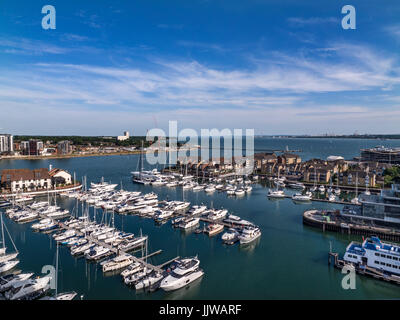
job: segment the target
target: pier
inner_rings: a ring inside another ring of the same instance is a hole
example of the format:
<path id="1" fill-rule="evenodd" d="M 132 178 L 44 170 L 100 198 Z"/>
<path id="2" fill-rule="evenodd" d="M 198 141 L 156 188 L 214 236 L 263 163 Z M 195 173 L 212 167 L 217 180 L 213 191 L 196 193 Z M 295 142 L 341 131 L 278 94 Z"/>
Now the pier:
<path id="1" fill-rule="evenodd" d="M 335 220 L 331 220 L 329 215 L 317 210 L 308 210 L 303 213 L 303 224 L 312 227 L 320 229 L 324 232 L 327 231 L 338 232 L 344 234 L 352 235 L 369 236 L 376 236 L 381 239 L 389 241 L 400 242 L 400 231 L 391 228 L 375 226 L 352 222 L 350 217 L 341 217 L 339 214 L 334 217 Z M 361 216 L 356 218 L 361 220 L 364 218 Z"/>
<path id="2" fill-rule="evenodd" d="M 313 201 L 329 203 L 337 204 L 348 205 L 361 206 L 361 204 L 355 204 L 350 202 L 342 201 L 329 201 L 329 199 L 324 199 L 312 198 L 310 201 L 312 202 Z M 291 195 L 285 195 L 285 198 L 293 199 Z M 297 201 L 300 203 L 306 203 L 308 202 L 301 201 Z M 296 201 L 295 199 L 294 201 Z"/>
<path id="3" fill-rule="evenodd" d="M 76 231 L 77 235 L 84 236 L 85 236 L 86 239 L 95 244 L 109 249 L 111 252 L 117 255 L 121 255 L 122 254 L 126 255 L 130 255 L 134 261 L 139 263 L 146 267 L 146 268 L 162 273 L 164 270 L 159 266 L 155 266 L 145 261 L 146 259 L 159 254 L 162 253 L 162 250 L 158 250 L 141 258 L 139 258 L 123 250 L 118 249 L 111 245 L 105 243 L 99 240 L 88 235 L 86 236 L 81 232 L 79 232 L 72 228 L 70 228 L 61 222 L 58 222 L 58 225 L 63 229 L 69 230 L 71 229 Z M 167 262 L 161 265 L 162 266 L 166 265 L 169 263 Z M 171 260 L 173 261 L 178 258 L 175 258 Z M 143 243 L 139 246 L 143 247 Z"/>

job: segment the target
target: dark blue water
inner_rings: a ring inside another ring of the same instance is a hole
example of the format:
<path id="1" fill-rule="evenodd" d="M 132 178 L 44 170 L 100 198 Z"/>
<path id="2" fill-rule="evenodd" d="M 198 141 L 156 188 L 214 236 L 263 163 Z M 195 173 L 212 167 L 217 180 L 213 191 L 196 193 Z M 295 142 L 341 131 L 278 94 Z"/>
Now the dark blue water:
<path id="1" fill-rule="evenodd" d="M 131 182 L 130 171 L 138 169 L 139 155 L 130 155 L 49 160 L 0 160 L 0 168 L 37 168 L 51 165 L 76 173 L 78 179 L 86 174 L 88 182 L 99 181 L 101 177 L 114 183 L 122 183 L 123 188 L 129 190 L 156 191 L 161 199 L 184 199 L 196 204 L 203 203 L 210 206 L 227 208 L 230 212 L 252 221 L 261 227 L 262 236 L 255 244 L 245 247 L 223 245 L 218 235 L 210 239 L 207 235 L 186 234 L 168 224 L 156 226 L 153 221 L 132 216 L 115 216 L 115 223 L 121 229 L 137 234 L 141 231 L 149 236 L 149 253 L 162 248 L 163 253 L 150 259 L 152 263 L 159 264 L 176 256 L 190 256 L 198 254 L 205 273 L 204 278 L 188 288 L 171 293 L 159 291 L 152 293 L 137 293 L 124 285 L 119 276 L 104 277 L 99 266 L 71 256 L 67 248 L 60 247 L 59 291 L 75 290 L 87 299 L 309 299 L 391 299 L 399 297 L 399 287 L 360 276 L 356 278 L 356 290 L 344 290 L 341 286 L 342 274 L 337 270 L 328 267 L 327 260 L 330 242 L 334 250 L 342 253 L 349 241 L 362 239 L 334 233 L 325 233 L 302 225 L 302 211 L 311 208 L 333 208 L 341 206 L 327 203 L 295 204 L 289 199 L 274 201 L 268 200 L 266 196 L 268 188 L 265 184 L 254 185 L 251 195 L 239 199 L 230 198 L 220 192 L 210 196 L 202 192 L 183 191 L 179 188 L 174 189 L 136 185 Z M 333 154 L 351 158 L 359 154 L 359 148 L 370 147 L 379 143 L 375 140 L 275 139 L 258 139 L 255 147 L 277 149 L 303 149 L 302 158 L 325 157 Z M 7 219 L 6 223 L 20 252 L 20 268 L 25 271 L 33 271 L 40 275 L 43 265 L 55 263 L 55 243 L 46 235 L 32 232 L 29 225 L 19 225 Z M 73 210 L 75 200 L 59 198 L 58 202 L 64 207 Z M 400 146 L 397 141 L 384 141 L 385 146 Z M 102 214 L 99 210 L 95 215 L 100 219 Z M 92 217 L 95 212 L 90 208 Z"/>

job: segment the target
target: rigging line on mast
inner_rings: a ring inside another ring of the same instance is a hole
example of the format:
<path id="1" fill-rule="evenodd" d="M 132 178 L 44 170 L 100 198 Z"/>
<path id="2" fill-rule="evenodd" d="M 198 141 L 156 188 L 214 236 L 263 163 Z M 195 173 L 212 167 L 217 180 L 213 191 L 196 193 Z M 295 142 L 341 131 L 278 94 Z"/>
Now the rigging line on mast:
<path id="1" fill-rule="evenodd" d="M 16 252 L 19 252 L 13 240 L 12 239 L 12 238 L 9 232 L 7 227 L 4 222 L 3 220 L 2 222 L 2 226 L 4 226 L 4 227 L 7 232 L 8 236 L 9 236 L 12 243 Z M 3 240 L 4 244 L 5 244 L 4 238 Z"/>

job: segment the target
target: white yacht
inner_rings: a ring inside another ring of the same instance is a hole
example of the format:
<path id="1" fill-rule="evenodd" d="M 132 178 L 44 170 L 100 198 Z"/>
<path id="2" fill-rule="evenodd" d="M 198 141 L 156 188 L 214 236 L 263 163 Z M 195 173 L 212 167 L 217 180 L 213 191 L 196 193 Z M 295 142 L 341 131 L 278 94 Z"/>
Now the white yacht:
<path id="1" fill-rule="evenodd" d="M 156 272 L 156 273 L 148 275 L 141 280 L 135 284 L 135 289 L 138 290 L 146 288 L 151 286 L 155 284 L 160 281 L 163 277 L 162 273 L 160 273 Z"/>
<path id="2" fill-rule="evenodd" d="M 87 250 L 84 254 L 85 258 L 88 260 L 97 260 L 102 258 L 106 256 L 110 253 L 110 249 L 101 246 L 97 246 Z"/>
<path id="3" fill-rule="evenodd" d="M 285 195 L 283 190 L 271 190 L 271 188 L 268 192 L 268 197 L 273 198 L 285 198 Z"/>
<path id="4" fill-rule="evenodd" d="M 161 281 L 160 288 L 166 291 L 171 291 L 179 289 L 188 285 L 194 281 L 202 277 L 205 273 L 199 268 L 200 260 L 196 257 L 194 258 L 190 258 L 179 260 L 177 266 L 172 270 L 170 274 Z"/>
<path id="5" fill-rule="evenodd" d="M 121 272 L 121 276 L 124 278 L 129 277 L 129 276 L 134 274 L 142 270 L 142 264 L 138 262 L 133 262 L 135 263 L 130 264 L 126 269 Z"/>
<path id="6" fill-rule="evenodd" d="M 332 202 L 336 201 L 336 197 L 335 194 L 331 193 L 328 198 L 328 201 Z"/>
<path id="7" fill-rule="evenodd" d="M 297 183 L 289 183 L 288 186 L 289 187 L 293 189 L 302 190 L 306 189 L 305 188 L 304 184 L 299 182 L 295 182 Z"/>
<path id="8" fill-rule="evenodd" d="M 252 242 L 261 236 L 261 230 L 257 227 L 249 226 L 247 226 L 243 228 L 239 236 L 238 237 L 240 241 L 240 244 L 247 244 Z"/>
<path id="9" fill-rule="evenodd" d="M 198 215 L 204 213 L 207 209 L 208 208 L 204 205 L 201 206 L 195 205 L 186 213 L 189 215 Z"/>
<path id="10" fill-rule="evenodd" d="M 236 190 L 235 191 L 235 195 L 238 196 L 243 196 L 245 194 L 245 190 L 241 188 Z"/>
<path id="11" fill-rule="evenodd" d="M 211 213 L 206 217 L 211 220 L 218 220 L 223 218 L 227 215 L 228 211 L 227 209 L 222 209 L 218 210 L 211 210 Z"/>
<path id="12" fill-rule="evenodd" d="M 309 192 L 305 194 L 297 193 L 292 196 L 292 200 L 295 201 L 303 202 L 307 202 L 311 201 L 312 197 L 312 196 L 311 192 Z"/>
<path id="13" fill-rule="evenodd" d="M 205 192 L 208 193 L 212 193 L 216 191 L 216 189 L 214 185 L 209 185 L 209 186 L 205 188 Z"/>
<path id="14" fill-rule="evenodd" d="M 13 286 L 14 285 L 15 287 L 17 283 L 21 283 L 26 280 L 28 280 L 31 276 L 32 278 L 33 273 L 22 273 L 18 274 L 9 274 L 0 278 L 0 292 L 3 292 L 7 290 Z"/>
<path id="15" fill-rule="evenodd" d="M 127 267 L 133 263 L 133 259 L 132 256 L 123 254 L 125 255 L 120 255 L 116 257 L 102 263 L 101 264 L 103 272 L 109 272 L 119 270 Z"/>
<path id="16" fill-rule="evenodd" d="M 320 193 L 325 193 L 325 188 L 322 184 L 318 189 Z"/>
<path id="17" fill-rule="evenodd" d="M 7 261 L 0 263 L 0 273 L 6 272 L 14 268 L 20 261 L 18 260 L 11 260 Z"/>
<path id="18" fill-rule="evenodd" d="M 231 227 L 228 231 L 222 234 L 221 239 L 225 242 L 233 241 L 238 238 L 239 234 L 239 233 L 236 229 L 232 228 Z"/>
<path id="19" fill-rule="evenodd" d="M 21 286 L 16 287 L 13 285 L 11 289 L 5 293 L 6 299 L 11 300 L 16 300 L 29 299 L 35 296 L 40 295 L 47 291 L 50 287 L 50 283 L 51 277 L 49 276 L 39 278 L 35 279 L 29 279 Z"/>
<path id="20" fill-rule="evenodd" d="M 194 227 L 198 225 L 200 220 L 199 218 L 191 218 L 186 220 L 185 220 L 180 223 L 179 226 L 180 228 L 184 229 L 188 229 Z"/>

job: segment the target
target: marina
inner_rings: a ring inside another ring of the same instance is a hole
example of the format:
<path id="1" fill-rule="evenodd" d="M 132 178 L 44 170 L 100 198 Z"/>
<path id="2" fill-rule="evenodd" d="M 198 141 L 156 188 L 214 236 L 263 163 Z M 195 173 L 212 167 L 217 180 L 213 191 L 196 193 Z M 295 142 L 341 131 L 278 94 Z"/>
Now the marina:
<path id="1" fill-rule="evenodd" d="M 139 155 L 98 158 L 97 163 L 87 158 L 74 159 L 62 168 L 77 172 L 80 177 L 86 176 L 88 189 L 91 181 L 97 184 L 102 180 L 115 185 L 115 199 L 121 195 L 118 191 L 140 192 L 140 196 L 149 195 L 151 201 L 152 194 L 157 195 L 157 200 L 153 213 L 150 209 L 140 212 L 137 206 L 134 211 L 116 212 L 120 204 L 109 202 L 116 208 L 104 209 L 89 203 L 89 199 L 78 200 L 65 194 L 57 197 L 57 206 L 78 217 L 84 215 L 87 209 L 91 218 L 96 217 L 99 222 L 114 223 L 116 229 L 123 232 L 148 235 L 148 255 L 140 251 L 132 254 L 138 258 L 132 265 L 140 264 L 143 256 L 153 268 L 154 276 L 142 285 L 148 285 L 159 278 L 156 272 L 161 272 L 180 257 L 199 257 L 204 275 L 193 283 L 187 290 L 167 292 L 160 290 L 148 292 L 123 283 L 119 274 L 130 268 L 103 272 L 102 261 L 95 263 L 71 255 L 67 243 L 59 247 L 62 272 L 59 280 L 60 290 L 67 292 L 73 290 L 86 299 L 164 299 L 233 298 L 237 297 L 256 298 L 298 298 L 298 291 L 292 287 L 292 283 L 313 283 L 316 276 L 320 285 L 312 285 L 302 290 L 308 298 L 318 297 L 343 298 L 344 293 L 340 286 L 342 276 L 340 272 L 332 273 L 326 265 L 326 256 L 331 241 L 336 252 L 343 252 L 350 241 L 361 239 L 361 235 L 318 230 L 302 224 L 304 210 L 341 210 L 344 204 L 326 201 L 295 202 L 290 198 L 300 190 L 284 189 L 287 197 L 277 200 L 268 200 L 268 190 L 275 187 L 267 179 L 251 182 L 252 191 L 242 196 L 229 196 L 226 192 L 217 190 L 210 195 L 203 190 L 195 191 L 178 186 L 172 187 L 133 183 L 131 173 L 137 166 Z M 16 223 L 7 218 L 6 222 L 20 253 L 18 267 L 27 272 L 40 274 L 43 264 L 54 264 L 55 243 L 50 234 L 34 232 L 30 226 L 39 222 Z M 395 297 L 398 289 L 394 284 L 383 282 L 376 283 L 369 277 L 361 277 L 362 287 L 353 298 L 374 294 L 378 297 Z M 263 235 L 246 245 L 240 245 L 235 226 L 247 222 L 259 227 Z M 227 209 L 226 215 L 216 222 L 224 226 L 225 230 L 211 237 L 202 232 L 208 224 L 217 223 L 205 212 L 210 209 L 217 210 Z M 186 230 L 173 226 L 172 221 L 192 215 L 199 220 L 197 225 Z M 172 205 L 179 210 L 165 219 L 157 219 L 158 211 Z M 243 294 L 243 288 L 269 282 L 273 289 L 266 291 L 261 289 Z M 282 248 L 293 246 L 297 249 L 292 256 L 282 255 Z M 102 260 L 112 266 L 116 255 L 114 250 L 112 255 Z M 111 245 L 100 240 L 95 243 L 111 250 Z M 294 260 L 297 267 L 295 272 L 286 272 Z M 231 282 L 229 291 L 220 283 Z M 231 266 L 229 274 L 224 271 L 227 263 Z M 40 253 L 41 261 L 36 261 L 36 250 Z M 233 226 L 232 235 L 223 237 Z M 127 169 L 113 170 L 123 164 Z M 46 202 L 46 196 L 35 200 Z M 384 287 L 378 292 L 374 289 L 378 286 Z M 14 162 L 23 167 L 26 163 Z M 186 201 L 191 204 L 185 208 Z M 246 270 L 245 275 L 239 270 Z M 282 242 L 283 233 L 286 240 Z"/>

